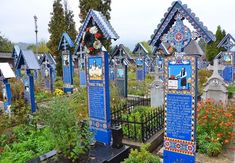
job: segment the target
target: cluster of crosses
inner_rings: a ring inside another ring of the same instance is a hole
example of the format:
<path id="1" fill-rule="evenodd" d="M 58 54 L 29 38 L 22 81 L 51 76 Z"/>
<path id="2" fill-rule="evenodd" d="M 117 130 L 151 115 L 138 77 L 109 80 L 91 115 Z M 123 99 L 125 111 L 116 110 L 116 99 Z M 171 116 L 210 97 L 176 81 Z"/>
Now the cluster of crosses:
<path id="1" fill-rule="evenodd" d="M 196 126 L 197 90 L 197 76 L 198 64 L 204 64 L 200 58 L 203 53 L 196 41 L 198 38 L 202 38 L 207 43 L 214 41 L 215 37 L 203 24 L 188 7 L 179 1 L 175 1 L 165 14 L 163 18 L 152 36 L 149 43 L 153 48 L 154 57 L 150 57 L 148 50 L 144 47 L 142 43 L 138 43 L 132 52 L 135 56 L 134 60 L 122 44 L 116 46 L 110 55 L 104 47 L 103 42 L 99 40 L 101 37 L 106 40 L 116 40 L 120 38 L 102 13 L 94 10 L 90 9 L 74 43 L 67 33 L 63 33 L 59 42 L 58 49 L 61 53 L 63 72 L 63 91 L 68 94 L 72 94 L 74 90 L 73 81 L 74 71 L 73 50 L 78 59 L 80 83 L 80 87 L 87 87 L 90 128 L 93 131 L 95 140 L 103 143 L 107 145 L 111 145 L 111 125 L 109 85 L 111 80 L 115 83 L 121 96 L 127 97 L 128 64 L 136 64 L 136 80 L 140 81 L 145 80 L 146 74 L 155 71 L 155 80 L 150 87 L 156 89 L 151 93 L 156 96 L 158 90 L 162 92 L 158 97 L 154 96 L 157 100 L 150 105 L 155 106 L 161 106 L 164 102 L 165 112 L 164 151 L 164 162 L 195 162 L 196 144 L 196 135 L 195 130 Z M 14 73 L 8 64 L 0 64 L 0 76 L 4 98 L 4 108 L 7 110 L 11 104 L 11 94 L 8 79 L 15 77 L 24 84 L 25 92 L 24 91 L 25 98 L 29 103 L 33 112 L 36 112 L 36 107 L 34 93 L 34 80 L 38 77 L 37 73 L 41 72 L 44 82 L 45 89 L 49 90 L 52 92 L 54 88 L 53 84 L 56 78 L 56 63 L 53 57 L 49 54 L 45 54 L 37 58 L 32 51 L 22 50 L 15 46 L 12 53 L 14 60 Z M 222 52 L 215 58 L 214 65 L 207 68 L 213 70 L 213 74 L 206 84 L 204 92 L 206 98 L 213 93 L 215 87 L 211 87 L 211 82 L 215 85 L 220 83 L 222 92 L 226 83 L 234 83 L 235 47 L 235 41 L 229 33 L 221 42 L 217 47 L 224 47 L 227 51 Z M 193 33 L 184 23 L 187 19 L 194 29 Z M 97 41 L 92 40 L 93 36 Z"/>

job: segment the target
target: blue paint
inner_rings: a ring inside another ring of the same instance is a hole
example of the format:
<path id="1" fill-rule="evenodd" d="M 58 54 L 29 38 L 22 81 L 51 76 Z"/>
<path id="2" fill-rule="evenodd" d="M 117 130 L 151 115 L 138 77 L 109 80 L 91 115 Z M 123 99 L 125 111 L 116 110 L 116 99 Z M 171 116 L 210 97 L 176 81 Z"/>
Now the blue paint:
<path id="1" fill-rule="evenodd" d="M 223 71 L 222 77 L 223 77 L 225 81 L 230 83 L 233 82 L 234 78 L 233 80 L 233 68 L 231 64 L 230 66 L 226 66 L 224 70 Z"/>
<path id="2" fill-rule="evenodd" d="M 21 77 L 21 69 L 16 69 L 15 72 L 17 80 L 18 79 Z"/>
<path id="3" fill-rule="evenodd" d="M 85 87 L 86 85 L 86 75 L 85 71 L 80 71 L 80 87 Z"/>
<path id="4" fill-rule="evenodd" d="M 138 69 L 137 67 L 136 74 L 136 79 L 140 81 L 143 81 L 145 79 L 144 70 L 142 68 Z"/>
<path id="5" fill-rule="evenodd" d="M 65 93 L 73 93 L 73 77 L 72 62 L 72 56 L 70 52 L 71 51 L 65 51 L 62 58 L 63 68 L 63 81 L 64 85 L 63 88 Z"/>
<path id="6" fill-rule="evenodd" d="M 29 86 L 29 94 L 30 98 L 29 96 L 30 100 L 30 104 L 32 113 L 36 112 L 36 105 L 35 101 L 34 88 L 34 79 L 30 71 L 31 70 L 26 70 L 27 76 L 28 74 Z"/>
<path id="7" fill-rule="evenodd" d="M 163 163 L 195 163 L 195 157 L 193 156 L 182 154 L 169 151 L 165 150 L 164 151 L 164 156 Z"/>
<path id="8" fill-rule="evenodd" d="M 166 129 L 167 137 L 178 139 L 190 141 L 191 139 L 191 130 L 192 124 L 191 126 L 192 116 L 192 97 L 191 95 L 171 94 L 167 94 L 167 117 L 166 115 L 167 121 L 167 131 Z"/>
<path id="9" fill-rule="evenodd" d="M 90 127 L 95 136 L 95 140 L 106 144 L 110 144 L 111 140 L 111 133 L 110 126 L 111 122 L 110 107 L 109 83 L 109 73 L 108 54 L 109 53 L 105 52 L 95 56 L 88 56 L 87 58 L 88 68 L 87 79 L 88 101 L 88 105 L 90 121 Z M 101 70 L 101 75 L 100 73 Z"/>
<path id="10" fill-rule="evenodd" d="M 23 79 L 24 87 L 24 98 L 27 103 L 30 103 L 30 97 L 29 82 L 29 78 L 26 74 Z"/>

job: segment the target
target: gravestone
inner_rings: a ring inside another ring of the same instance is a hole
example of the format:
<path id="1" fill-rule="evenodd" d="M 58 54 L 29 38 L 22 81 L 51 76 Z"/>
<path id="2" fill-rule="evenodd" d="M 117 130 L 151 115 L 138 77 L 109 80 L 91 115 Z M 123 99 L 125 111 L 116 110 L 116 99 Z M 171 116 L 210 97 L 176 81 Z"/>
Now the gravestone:
<path id="1" fill-rule="evenodd" d="M 28 99 L 28 101 L 31 107 L 31 111 L 34 112 L 36 112 L 36 107 L 34 91 L 34 80 L 33 71 L 35 70 L 39 70 L 40 68 L 38 61 L 35 55 L 32 51 L 26 50 L 22 50 L 17 60 L 16 67 L 16 69 L 19 69 L 24 68 L 26 72 L 25 79 L 25 83 L 24 81 L 25 87 L 25 93 Z"/>
<path id="2" fill-rule="evenodd" d="M 225 66 L 223 71 L 221 71 L 221 76 L 223 77 L 224 81 L 230 84 L 234 83 L 234 79 L 235 59 L 235 52 L 231 49 L 235 47 L 235 39 L 229 34 L 227 34 L 221 41 L 218 45 L 218 48 L 224 47 L 227 51 L 223 52 L 220 52 L 215 58 L 215 59 L 219 59 L 219 63 Z"/>
<path id="3" fill-rule="evenodd" d="M 125 49 L 124 45 L 120 44 L 119 46 L 116 46 L 111 56 L 114 61 L 115 71 L 115 83 L 118 89 L 119 95 L 123 97 L 127 97 L 128 96 L 128 92 L 127 88 L 128 84 L 128 77 L 127 79 L 128 71 L 128 64 L 130 63 L 128 59 L 130 58 L 129 55 L 129 54 Z"/>
<path id="4" fill-rule="evenodd" d="M 63 74 L 63 87 L 64 93 L 70 94 L 73 93 L 73 62 L 72 55 L 71 51 L 73 47 L 74 49 L 74 44 L 69 36 L 65 31 L 62 35 L 58 48 L 59 51 L 63 51 L 61 52 L 62 56 L 62 60 Z"/>
<path id="5" fill-rule="evenodd" d="M 85 57 L 86 53 L 81 45 L 79 46 L 78 46 L 77 51 L 76 55 L 77 54 L 79 59 L 78 60 L 79 70 L 80 86 L 81 87 L 86 87 L 86 72 L 85 68 L 86 66 Z"/>
<path id="6" fill-rule="evenodd" d="M 222 70 L 226 67 L 218 64 L 218 59 L 214 59 L 214 64 L 213 66 L 209 65 L 208 68 L 209 70 L 213 70 L 213 74 L 212 75 L 207 81 L 204 85 L 203 93 L 202 98 L 204 100 L 208 99 L 212 99 L 216 102 L 222 102 L 225 104 L 227 104 L 228 100 L 228 96 L 227 85 L 224 81 L 222 77 L 219 74 L 219 70 L 220 70 L 224 71 Z"/>
<path id="7" fill-rule="evenodd" d="M 15 71 L 14 69 L 16 76 L 16 78 L 20 78 L 21 76 L 21 70 L 20 69 L 16 69 L 16 63 L 19 56 L 21 52 L 21 48 L 20 50 L 19 46 L 15 45 L 13 48 L 12 55 L 13 60 L 14 58 L 14 67 Z"/>
<path id="8" fill-rule="evenodd" d="M 109 79 L 112 81 L 116 80 L 115 79 L 115 67 L 116 63 L 114 59 L 111 59 L 109 63 Z"/>
<path id="9" fill-rule="evenodd" d="M 54 88 L 54 83 L 56 79 L 56 63 L 54 59 L 51 54 L 45 54 L 40 58 L 39 63 L 41 66 L 41 74 L 43 78 L 43 81 L 45 89 L 50 91 L 53 92 Z"/>
<path id="10" fill-rule="evenodd" d="M 101 39 L 109 40 L 114 39 L 115 40 L 119 38 L 117 34 L 106 19 L 104 15 L 100 12 L 93 10 L 89 10 L 88 14 L 81 28 L 76 40 L 76 44 L 83 46 L 86 52 L 86 67 L 88 103 L 88 108 L 90 123 L 90 128 L 94 134 L 95 141 L 109 145 L 111 142 L 111 131 L 110 127 L 111 123 L 110 102 L 109 81 L 109 70 L 108 53 L 103 47 L 102 43 L 104 43 Z"/>
<path id="11" fill-rule="evenodd" d="M 161 74 L 158 70 L 158 68 L 159 67 L 155 66 L 156 67 L 155 74 L 155 80 L 152 82 L 151 87 L 151 107 L 155 107 L 154 108 L 158 107 L 162 107 L 164 102 L 164 91 L 163 82 L 160 78 L 161 75 L 162 77 L 162 72 Z"/>
<path id="12" fill-rule="evenodd" d="M 148 53 L 148 52 L 145 47 L 144 47 L 142 43 L 138 43 L 135 47 L 133 51 L 133 54 L 137 55 L 137 57 L 135 61 L 136 67 L 137 65 L 136 75 L 136 79 L 140 81 L 145 80 L 145 77 L 148 71 L 147 72 L 148 67 L 146 67 L 147 65 L 147 61 L 146 57 Z"/>
<path id="13" fill-rule="evenodd" d="M 15 78 L 15 75 L 9 64 L 10 63 L 0 63 L 0 79 L 2 88 L 3 104 L 4 108 L 6 112 L 10 113 L 9 107 L 11 104 L 12 95 L 10 87 L 10 82 L 9 84 L 8 79 L 13 78 Z M 0 109 L 1 111 L 1 107 Z"/>
<path id="14" fill-rule="evenodd" d="M 209 31 L 207 29 L 191 11 L 186 5 L 182 5 L 182 1 L 175 1 L 165 14 L 158 27 L 154 32 L 149 43 L 154 47 L 159 48 L 162 42 L 169 44 L 176 52 L 171 56 L 166 57 L 164 62 L 165 82 L 164 80 L 165 93 L 164 91 L 165 97 L 165 120 L 164 143 L 163 163 L 183 162 L 188 163 L 195 162 L 196 150 L 196 127 L 197 89 L 197 54 L 185 53 L 185 49 L 193 39 L 201 38 L 208 43 L 216 39 L 214 35 Z M 187 19 L 194 28 L 196 32 L 191 32 L 189 28 L 182 22 Z"/>

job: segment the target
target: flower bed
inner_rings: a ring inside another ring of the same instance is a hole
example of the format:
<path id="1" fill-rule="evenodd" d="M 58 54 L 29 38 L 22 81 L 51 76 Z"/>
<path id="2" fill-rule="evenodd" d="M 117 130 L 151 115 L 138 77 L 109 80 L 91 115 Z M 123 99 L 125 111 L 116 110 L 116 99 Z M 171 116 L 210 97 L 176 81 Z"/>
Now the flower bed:
<path id="1" fill-rule="evenodd" d="M 225 107 L 221 104 L 217 104 L 213 101 L 212 100 L 208 100 L 204 102 L 200 102 L 198 105 L 197 126 L 197 138 L 198 148 L 199 152 L 204 153 L 205 153 L 210 156 L 217 156 L 221 151 L 224 145 L 227 144 L 232 141 L 232 139 L 234 136 L 233 128 L 233 124 L 235 119 L 235 111 L 233 107 L 229 106 Z"/>

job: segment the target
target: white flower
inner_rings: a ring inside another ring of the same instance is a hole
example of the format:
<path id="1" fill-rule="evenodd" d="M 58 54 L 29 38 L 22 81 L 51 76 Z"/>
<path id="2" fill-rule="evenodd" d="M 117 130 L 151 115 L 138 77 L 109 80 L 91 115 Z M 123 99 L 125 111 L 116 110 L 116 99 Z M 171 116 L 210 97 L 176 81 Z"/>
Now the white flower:
<path id="1" fill-rule="evenodd" d="M 89 31 L 91 34 L 95 34 L 99 31 L 98 30 L 96 26 L 94 26 L 90 28 Z"/>
<path id="2" fill-rule="evenodd" d="M 85 46 L 84 48 L 86 53 L 90 53 L 90 50 Z"/>
<path id="3" fill-rule="evenodd" d="M 93 47 L 96 49 L 100 49 L 102 45 L 100 41 L 98 40 L 97 40 L 93 43 Z"/>

